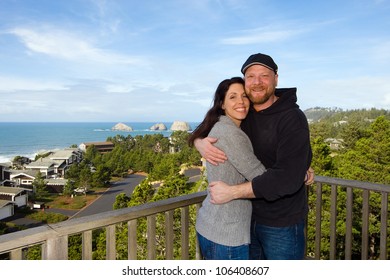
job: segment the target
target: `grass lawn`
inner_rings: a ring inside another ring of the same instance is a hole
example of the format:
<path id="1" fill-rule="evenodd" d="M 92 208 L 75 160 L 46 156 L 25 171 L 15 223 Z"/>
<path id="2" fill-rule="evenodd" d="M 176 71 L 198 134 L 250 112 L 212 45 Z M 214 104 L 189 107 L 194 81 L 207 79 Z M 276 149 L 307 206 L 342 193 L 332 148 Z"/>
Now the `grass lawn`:
<path id="1" fill-rule="evenodd" d="M 56 213 L 49 213 L 41 211 L 34 211 L 33 213 L 26 215 L 26 217 L 32 219 L 43 222 L 44 223 L 56 223 L 67 220 L 68 218 L 68 217 L 62 214 Z"/>
<path id="2" fill-rule="evenodd" d="M 46 204 L 49 208 L 65 209 L 74 210 L 79 210 L 88 205 L 98 198 L 106 189 L 97 189 L 99 190 L 94 190 L 90 192 L 85 195 L 81 194 L 79 195 L 75 195 L 72 197 L 63 195 L 55 196 L 51 196 L 49 200 Z"/>
<path id="3" fill-rule="evenodd" d="M 51 208 L 61 209 L 74 210 L 79 210 L 86 206 L 90 204 L 106 191 L 107 187 L 103 188 L 94 188 L 89 191 L 86 195 L 81 194 L 75 195 L 72 197 L 64 195 L 50 194 L 46 197 L 38 200 L 45 202 L 45 205 Z M 111 183 L 123 180 L 123 178 L 117 177 L 113 177 L 110 181 Z"/>

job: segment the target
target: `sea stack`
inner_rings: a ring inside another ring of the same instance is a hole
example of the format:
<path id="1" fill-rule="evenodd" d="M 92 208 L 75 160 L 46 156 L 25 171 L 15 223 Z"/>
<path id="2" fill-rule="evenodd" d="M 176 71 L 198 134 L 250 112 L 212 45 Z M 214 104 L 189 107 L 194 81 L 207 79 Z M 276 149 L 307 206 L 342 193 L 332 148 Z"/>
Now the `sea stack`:
<path id="1" fill-rule="evenodd" d="M 172 131 L 187 131 L 191 130 L 191 128 L 187 122 L 181 121 L 174 121 L 170 129 Z"/>
<path id="2" fill-rule="evenodd" d="M 116 125 L 111 128 L 111 130 L 116 131 L 133 131 L 132 127 L 126 125 L 122 123 L 117 123 Z"/>
<path id="3" fill-rule="evenodd" d="M 150 127 L 150 130 L 159 131 L 167 130 L 167 127 L 162 123 L 157 123 Z"/>

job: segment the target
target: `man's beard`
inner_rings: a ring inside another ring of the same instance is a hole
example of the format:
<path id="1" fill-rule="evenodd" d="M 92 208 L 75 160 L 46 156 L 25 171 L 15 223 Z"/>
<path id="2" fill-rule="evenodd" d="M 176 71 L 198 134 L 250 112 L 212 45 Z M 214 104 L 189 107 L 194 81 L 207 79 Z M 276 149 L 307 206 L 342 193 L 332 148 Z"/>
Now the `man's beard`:
<path id="1" fill-rule="evenodd" d="M 259 94 L 252 95 L 252 92 L 250 91 L 249 90 L 248 95 L 251 101 L 254 105 L 261 105 L 267 102 L 273 94 L 273 93 L 267 90 L 264 94 L 259 95 Z"/>

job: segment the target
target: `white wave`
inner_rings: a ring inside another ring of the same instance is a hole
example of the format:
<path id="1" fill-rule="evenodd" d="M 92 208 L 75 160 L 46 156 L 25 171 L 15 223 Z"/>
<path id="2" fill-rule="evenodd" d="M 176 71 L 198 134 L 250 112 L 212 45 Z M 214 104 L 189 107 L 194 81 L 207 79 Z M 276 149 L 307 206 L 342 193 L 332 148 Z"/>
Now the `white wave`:
<path id="1" fill-rule="evenodd" d="M 14 157 L 6 156 L 0 156 L 0 163 L 6 163 L 11 162 Z"/>

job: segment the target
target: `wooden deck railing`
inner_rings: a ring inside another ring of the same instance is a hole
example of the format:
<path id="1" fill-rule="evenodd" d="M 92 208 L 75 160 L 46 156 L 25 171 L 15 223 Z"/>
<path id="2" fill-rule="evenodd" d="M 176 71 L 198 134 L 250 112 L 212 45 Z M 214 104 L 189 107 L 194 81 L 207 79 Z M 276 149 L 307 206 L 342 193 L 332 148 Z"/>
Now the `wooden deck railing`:
<path id="1" fill-rule="evenodd" d="M 315 180 L 314 193 L 310 194 L 315 196 L 315 206 L 310 209 L 315 215 L 315 220 L 314 224 L 308 224 L 308 228 L 315 227 L 314 252 L 308 252 L 309 256 L 315 259 L 322 259 L 321 252 L 321 243 L 325 238 L 329 245 L 329 250 L 327 259 L 339 259 L 342 254 L 346 260 L 357 259 L 356 254 L 352 259 L 352 248 L 353 242 L 359 243 L 360 255 L 361 260 L 371 259 L 370 254 L 379 255 L 379 259 L 386 260 L 389 258 L 389 248 L 388 244 L 389 240 L 389 202 L 388 198 L 390 191 L 390 185 L 377 184 L 359 181 L 319 176 L 315 176 Z M 370 222 L 380 223 L 379 232 L 370 232 Z M 324 203 L 323 197 L 325 192 L 330 193 L 330 202 Z M 357 224 L 360 228 L 361 236 L 354 234 L 353 229 Z M 340 239 L 336 238 L 344 233 L 344 243 L 339 245 Z M 353 209 L 361 205 L 359 210 L 361 214 L 359 217 Z M 342 233 L 337 232 L 339 223 L 343 223 Z M 374 235 L 379 241 L 379 245 L 372 241 Z M 342 207 L 342 215 L 338 211 L 340 203 Z M 380 206 L 375 206 L 377 200 L 380 200 Z M 326 211 L 330 214 L 325 217 L 324 212 Z M 324 224 L 329 224 L 329 228 L 324 227 Z M 374 213 L 374 208 L 380 208 Z M 340 247 L 345 251 L 340 253 Z M 330 233 L 325 236 L 325 231 Z M 376 200 L 370 198 L 376 196 Z M 376 217 L 372 217 L 375 213 Z M 344 196 L 340 195 L 343 192 Z"/>
<path id="2" fill-rule="evenodd" d="M 116 259 L 116 225 L 127 223 L 128 233 L 127 237 L 128 259 L 137 259 L 137 219 L 147 217 L 147 259 L 156 259 L 156 216 L 162 213 L 165 217 L 165 259 L 174 259 L 174 211 L 180 208 L 181 217 L 180 227 L 181 259 L 189 259 L 189 248 L 190 240 L 189 235 L 190 227 L 194 227 L 193 223 L 190 224 L 189 208 L 193 205 L 198 209 L 206 195 L 205 191 L 150 203 L 134 207 L 111 211 L 66 221 L 55 224 L 50 224 L 0 236 L 0 254 L 9 254 L 9 259 L 24 259 L 26 249 L 35 245 L 41 246 L 42 260 L 53 260 L 68 259 L 68 246 L 69 237 L 76 234 L 82 234 L 82 259 L 88 260 L 92 259 L 92 231 L 98 229 L 106 229 L 106 259 L 111 260 Z M 322 259 L 321 252 L 321 240 L 329 238 L 329 251 L 327 259 L 337 259 L 338 255 L 337 251 L 340 246 L 337 242 L 337 224 L 339 220 L 337 211 L 338 193 L 343 189 L 346 193 L 345 241 L 342 247 L 345 248 L 345 259 L 351 259 L 353 234 L 353 222 L 357 217 L 353 217 L 354 197 L 354 190 L 362 190 L 362 199 L 361 222 L 362 226 L 361 247 L 361 259 L 368 259 L 371 244 L 369 231 L 370 221 L 370 194 L 374 192 L 381 196 L 379 244 L 379 259 L 388 259 L 389 250 L 387 245 L 389 237 L 388 230 L 388 195 L 390 191 L 390 186 L 357 181 L 346 180 L 328 177 L 316 176 L 315 183 L 310 191 L 315 197 L 315 206 L 310 209 L 315 215 L 314 226 L 309 219 L 308 227 L 315 228 L 315 239 L 308 242 L 314 242 L 314 249 L 308 252 L 308 256 L 315 259 Z M 323 198 L 323 192 L 330 188 L 330 205 L 324 205 Z M 328 222 L 323 215 L 325 207 L 329 207 L 330 217 Z M 193 259 L 201 259 L 198 249 Z M 329 236 L 324 236 L 324 231 L 329 232 Z M 324 229 L 329 223 L 329 229 Z"/>

